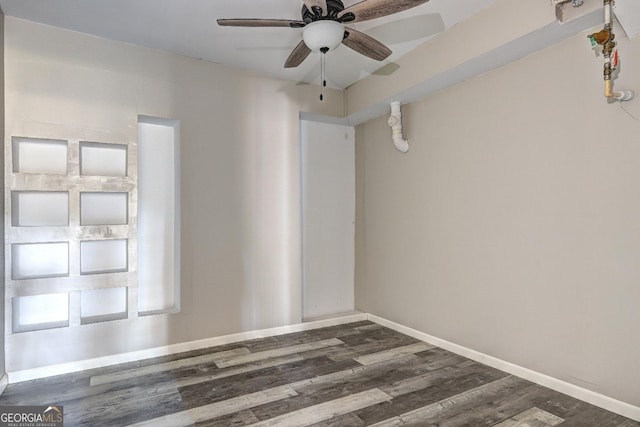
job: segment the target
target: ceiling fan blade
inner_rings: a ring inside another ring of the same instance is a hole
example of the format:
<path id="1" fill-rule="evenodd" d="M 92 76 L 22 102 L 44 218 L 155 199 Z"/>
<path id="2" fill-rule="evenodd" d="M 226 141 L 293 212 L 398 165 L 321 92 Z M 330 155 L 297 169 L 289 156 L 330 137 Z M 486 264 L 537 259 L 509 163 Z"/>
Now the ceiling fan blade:
<path id="1" fill-rule="evenodd" d="M 400 12 L 420 5 L 429 1 L 427 0 L 364 0 L 346 8 L 338 14 L 338 19 L 339 19 L 350 13 L 354 15 L 354 19 L 345 19 L 345 22 L 355 23 L 382 17 Z"/>
<path id="2" fill-rule="evenodd" d="M 285 63 L 284 68 L 294 68 L 301 64 L 309 55 L 311 51 L 302 40 L 293 50 L 290 55 L 287 59 Z"/>
<path id="3" fill-rule="evenodd" d="M 218 25 L 223 26 L 248 27 L 280 27 L 301 28 L 307 24 L 302 21 L 275 19 L 218 19 L 217 21 Z"/>
<path id="4" fill-rule="evenodd" d="M 319 8 L 321 11 L 321 16 L 327 16 L 328 12 L 328 10 L 326 0 L 303 0 L 307 8 L 310 12 L 315 13 L 314 7 L 315 8 Z"/>
<path id="5" fill-rule="evenodd" d="M 346 36 L 342 43 L 348 47 L 363 55 L 376 60 L 381 61 L 391 55 L 392 51 L 386 46 L 372 37 L 351 28 L 345 28 Z"/>

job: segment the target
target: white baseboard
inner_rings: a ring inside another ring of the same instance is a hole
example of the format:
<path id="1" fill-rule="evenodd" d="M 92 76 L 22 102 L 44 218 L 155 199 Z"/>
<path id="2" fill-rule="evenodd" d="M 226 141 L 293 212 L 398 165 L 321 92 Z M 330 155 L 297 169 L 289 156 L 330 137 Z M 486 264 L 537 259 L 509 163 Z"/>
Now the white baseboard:
<path id="1" fill-rule="evenodd" d="M 5 373 L 0 379 L 0 395 L 2 395 L 8 384 L 8 375 Z"/>
<path id="2" fill-rule="evenodd" d="M 267 329 L 246 332 L 159 347 L 150 349 L 72 362 L 12 372 L 7 373 L 4 378 L 8 377 L 8 383 L 12 384 L 25 381 L 93 369 L 108 366 L 196 350 L 211 347 L 229 344 L 242 341 L 280 335 L 367 320 L 367 314 L 360 313 L 347 316 L 338 317 Z"/>
<path id="3" fill-rule="evenodd" d="M 640 421 L 640 407 L 635 406 L 558 379 L 514 364 L 459 345 L 433 336 L 368 313 L 367 319 L 371 321 L 417 339 L 444 349 L 527 380 L 581 400 L 636 421 Z"/>

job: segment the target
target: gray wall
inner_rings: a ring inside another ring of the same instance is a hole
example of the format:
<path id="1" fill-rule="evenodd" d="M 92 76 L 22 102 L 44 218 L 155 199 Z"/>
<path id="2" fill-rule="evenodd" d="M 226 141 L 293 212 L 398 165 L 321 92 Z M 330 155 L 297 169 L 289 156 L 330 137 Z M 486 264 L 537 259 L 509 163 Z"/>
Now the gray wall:
<path id="1" fill-rule="evenodd" d="M 6 21 L 6 139 L 13 135 L 47 138 L 71 138 L 89 141 L 105 139 L 136 140 L 138 114 L 181 120 L 181 219 L 182 274 L 181 312 L 174 315 L 163 315 L 7 336 L 7 368 L 9 372 L 240 332 L 301 322 L 299 111 L 339 115 L 342 108 L 342 92 L 330 90 L 324 103 L 318 102 L 316 88 L 253 75 L 214 64 L 106 40 L 8 17 Z M 56 342 L 56 352 L 50 351 L 50 342 Z"/>
<path id="2" fill-rule="evenodd" d="M 393 149 L 385 116 L 356 128 L 357 225 L 356 234 L 356 307 L 438 337 L 635 405 L 640 405 L 640 285 L 640 101 L 609 105 L 603 96 L 602 59 L 594 56 L 583 33 L 553 47 L 402 108 L 405 130 L 412 147 L 406 156 Z M 640 91 L 640 39 L 629 41 L 618 28 L 623 70 L 615 85 Z"/>

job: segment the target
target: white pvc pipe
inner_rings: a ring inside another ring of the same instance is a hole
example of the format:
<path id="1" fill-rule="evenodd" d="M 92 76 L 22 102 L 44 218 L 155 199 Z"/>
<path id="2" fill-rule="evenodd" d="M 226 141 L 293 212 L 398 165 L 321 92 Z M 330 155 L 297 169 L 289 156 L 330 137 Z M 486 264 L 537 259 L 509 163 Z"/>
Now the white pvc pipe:
<path id="1" fill-rule="evenodd" d="M 625 101 L 629 101 L 633 99 L 635 95 L 634 91 L 629 90 L 625 90 L 618 92 L 613 92 L 613 84 L 612 80 L 607 80 L 609 81 L 605 81 L 605 96 L 615 99 L 621 102 Z M 612 17 L 612 3 L 604 1 L 604 19 L 605 29 L 609 29 L 613 32 Z M 610 55 L 604 55 L 605 68 L 610 68 L 611 59 Z"/>
<path id="2" fill-rule="evenodd" d="M 611 3 L 606 3 L 604 9 L 604 18 L 606 28 L 611 26 L 611 22 L 612 10 Z"/>
<path id="3" fill-rule="evenodd" d="M 607 3 L 605 0 L 604 7 L 604 23 L 605 29 L 608 29 L 612 31 L 612 26 L 611 15 L 612 11 L 611 7 L 611 3 Z M 611 60 L 610 55 L 605 55 L 604 57 L 605 65 L 611 62 Z"/>
<path id="4" fill-rule="evenodd" d="M 391 115 L 388 120 L 388 124 L 392 129 L 392 140 L 394 145 L 396 149 L 403 153 L 408 152 L 409 148 L 409 144 L 407 140 L 405 140 L 402 134 L 402 125 L 401 108 L 400 110 L 401 102 L 391 102 Z"/>

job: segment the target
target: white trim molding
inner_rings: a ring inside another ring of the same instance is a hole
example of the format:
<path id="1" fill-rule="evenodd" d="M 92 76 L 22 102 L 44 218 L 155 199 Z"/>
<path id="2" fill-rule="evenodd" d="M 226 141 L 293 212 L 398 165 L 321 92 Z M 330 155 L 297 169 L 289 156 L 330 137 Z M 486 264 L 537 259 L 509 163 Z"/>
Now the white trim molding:
<path id="1" fill-rule="evenodd" d="M 10 384 L 42 378 L 87 370 L 174 354 L 250 340 L 327 327 L 367 320 L 367 314 L 363 313 L 350 315 L 273 328 L 245 332 L 229 335 L 176 344 L 149 349 L 60 364 L 7 373 L 3 379 L 8 376 L 8 383 Z"/>
<path id="2" fill-rule="evenodd" d="M 578 399 L 626 417 L 636 421 L 640 421 L 640 407 L 635 406 L 558 379 L 532 370 L 462 346 L 371 314 L 366 317 L 371 321 L 417 339 L 428 343 L 465 357 L 543 386 Z"/>

